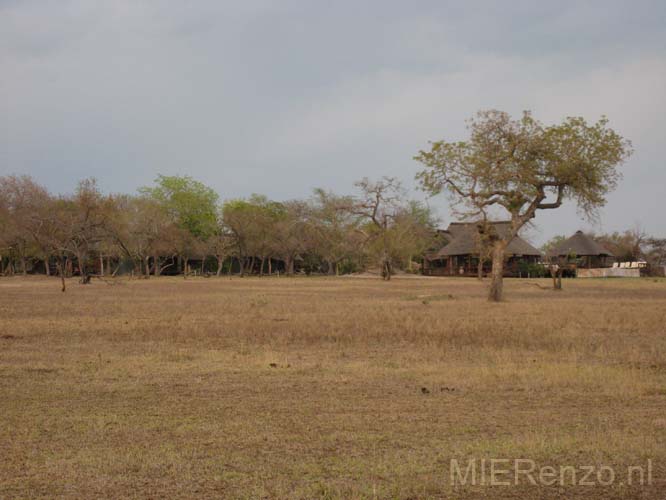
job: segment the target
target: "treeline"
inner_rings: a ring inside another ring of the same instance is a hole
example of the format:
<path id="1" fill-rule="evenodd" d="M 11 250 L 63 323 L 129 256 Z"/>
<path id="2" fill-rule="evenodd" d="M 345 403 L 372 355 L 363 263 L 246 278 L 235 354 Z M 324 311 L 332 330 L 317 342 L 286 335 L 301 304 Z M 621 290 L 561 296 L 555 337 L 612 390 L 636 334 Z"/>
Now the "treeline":
<path id="1" fill-rule="evenodd" d="M 159 176 L 154 185 L 140 188 L 136 194 L 103 194 L 93 178 L 82 180 L 71 195 L 54 195 L 29 176 L 6 176 L 0 178 L 0 274 L 40 272 L 60 275 L 64 290 L 66 276 L 78 275 L 82 283 L 87 283 L 92 275 L 111 275 L 124 271 L 147 277 L 168 273 L 219 275 L 232 272 L 242 275 L 305 272 L 339 274 L 377 268 L 386 280 L 398 269 L 414 270 L 425 251 L 436 242 L 436 221 L 431 210 L 419 202 L 408 199 L 396 179 L 386 177 L 376 182 L 364 179 L 355 184 L 357 195 L 339 195 L 319 189 L 307 200 L 274 201 L 260 195 L 221 202 L 215 190 L 190 177 Z"/>

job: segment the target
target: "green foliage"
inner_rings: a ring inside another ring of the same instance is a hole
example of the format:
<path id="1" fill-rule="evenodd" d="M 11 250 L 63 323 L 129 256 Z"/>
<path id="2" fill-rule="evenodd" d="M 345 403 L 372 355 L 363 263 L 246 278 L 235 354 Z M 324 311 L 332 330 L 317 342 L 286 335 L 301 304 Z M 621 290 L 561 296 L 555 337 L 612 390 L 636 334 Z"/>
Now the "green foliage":
<path id="1" fill-rule="evenodd" d="M 534 263 L 520 262 L 519 267 L 519 271 L 522 277 L 528 277 L 535 278 L 539 277 L 541 278 L 549 275 L 548 269 L 542 264 Z"/>
<path id="2" fill-rule="evenodd" d="M 181 228 L 187 230 L 192 236 L 205 240 L 216 232 L 217 224 L 217 211 L 218 195 L 214 190 L 188 176 L 170 176 L 158 175 L 155 187 L 145 187 L 140 189 L 140 193 L 157 201 Z"/>
<path id="3" fill-rule="evenodd" d="M 507 113 L 492 110 L 479 113 L 469 124 L 470 136 L 469 141 L 457 142 L 439 141 L 432 143 L 429 150 L 420 151 L 415 159 L 426 167 L 416 176 L 422 188 L 432 195 L 446 191 L 455 207 L 464 207 L 466 214 L 480 215 L 493 206 L 501 207 L 511 214 L 517 230 L 535 215 L 536 210 L 558 208 L 565 199 L 573 199 L 585 214 L 594 216 L 597 208 L 604 205 L 606 194 L 615 187 L 620 176 L 616 168 L 632 154 L 631 143 L 609 128 L 605 116 L 591 126 L 581 117 L 569 117 L 559 125 L 544 126 L 525 111 L 519 120 L 512 120 Z"/>

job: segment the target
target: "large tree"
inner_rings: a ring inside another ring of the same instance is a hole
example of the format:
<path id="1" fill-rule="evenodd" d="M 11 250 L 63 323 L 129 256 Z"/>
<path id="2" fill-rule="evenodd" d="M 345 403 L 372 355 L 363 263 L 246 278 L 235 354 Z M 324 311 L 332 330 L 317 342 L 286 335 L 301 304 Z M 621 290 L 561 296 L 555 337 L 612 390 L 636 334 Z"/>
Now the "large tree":
<path id="1" fill-rule="evenodd" d="M 615 188 L 620 175 L 617 169 L 632 153 L 631 143 L 609 128 L 605 116 L 591 126 L 581 117 L 569 117 L 560 124 L 546 127 L 525 111 L 520 119 L 514 120 L 505 112 L 492 110 L 479 112 L 469 123 L 470 138 L 466 141 L 453 142 L 441 141 L 431 143 L 430 149 L 422 151 L 414 158 L 426 167 L 416 176 L 423 189 L 433 195 L 446 191 L 456 212 L 466 217 L 482 218 L 489 211 L 498 207 L 511 218 L 511 229 L 504 236 L 491 231 L 487 236 L 492 246 L 492 277 L 489 293 L 489 301 L 501 301 L 503 289 L 503 270 L 506 247 L 524 226 L 535 217 L 538 210 L 559 208 L 568 198 L 574 200 L 583 214 L 594 218 L 598 208 L 605 204 L 607 193 Z"/>
<path id="2" fill-rule="evenodd" d="M 212 189 L 200 182 L 188 176 L 166 176 L 160 175 L 156 180 L 156 186 L 140 188 L 140 192 L 159 202 L 167 211 L 176 223 L 196 237 L 205 239 L 216 231 L 217 223 L 217 210 L 218 194 Z"/>

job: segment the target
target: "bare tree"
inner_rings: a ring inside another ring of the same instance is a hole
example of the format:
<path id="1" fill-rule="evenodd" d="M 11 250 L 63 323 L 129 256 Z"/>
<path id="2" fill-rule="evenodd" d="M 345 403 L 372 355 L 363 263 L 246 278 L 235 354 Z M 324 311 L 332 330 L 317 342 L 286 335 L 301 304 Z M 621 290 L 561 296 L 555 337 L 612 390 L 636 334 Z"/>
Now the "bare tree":
<path id="1" fill-rule="evenodd" d="M 399 214 L 404 196 L 404 192 L 398 180 L 392 177 L 384 177 L 378 181 L 374 182 L 364 178 L 354 184 L 361 190 L 361 196 L 352 203 L 348 210 L 366 220 L 366 227 L 358 229 L 365 235 L 367 242 L 376 244 L 379 249 L 379 260 L 381 276 L 385 280 L 390 280 L 393 273 L 389 232 L 391 224 Z"/>

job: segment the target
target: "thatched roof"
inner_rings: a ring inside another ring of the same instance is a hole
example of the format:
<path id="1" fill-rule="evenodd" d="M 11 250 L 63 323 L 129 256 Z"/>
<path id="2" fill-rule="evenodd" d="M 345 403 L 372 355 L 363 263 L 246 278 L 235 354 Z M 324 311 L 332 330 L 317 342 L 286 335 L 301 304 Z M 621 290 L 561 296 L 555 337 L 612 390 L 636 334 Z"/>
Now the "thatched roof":
<path id="1" fill-rule="evenodd" d="M 573 236 L 558 244 L 548 251 L 548 256 L 565 256 L 573 254 L 580 256 L 598 256 L 602 255 L 613 256 L 613 253 L 604 247 L 589 236 L 579 230 Z"/>
<path id="2" fill-rule="evenodd" d="M 462 255 L 471 255 L 478 254 L 478 231 L 476 223 L 463 223 L 458 222 L 450 224 L 446 232 L 450 239 L 449 243 L 437 252 L 433 253 L 428 256 L 429 260 L 434 260 L 451 256 Z M 519 255 L 540 256 L 541 252 L 537 249 L 521 238 L 517 236 L 509 243 L 506 252 L 507 255 Z M 511 223 L 507 221 L 491 223 L 499 236 L 504 237 L 508 236 Z"/>

